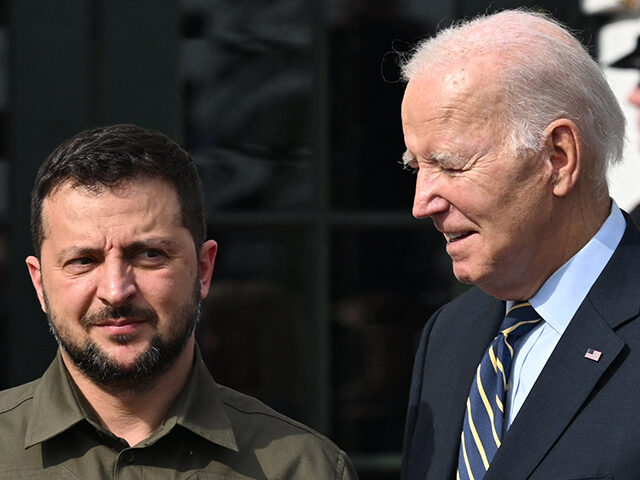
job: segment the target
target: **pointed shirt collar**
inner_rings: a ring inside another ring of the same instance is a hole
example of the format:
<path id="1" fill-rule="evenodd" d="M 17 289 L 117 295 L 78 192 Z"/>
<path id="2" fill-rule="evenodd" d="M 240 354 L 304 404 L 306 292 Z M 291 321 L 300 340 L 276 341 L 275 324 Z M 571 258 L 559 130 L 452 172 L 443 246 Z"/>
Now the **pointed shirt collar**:
<path id="1" fill-rule="evenodd" d="M 611 213 L 593 238 L 577 253 L 555 272 L 551 275 L 538 291 L 529 301 L 540 316 L 560 335 L 564 332 L 572 318 L 615 251 L 625 231 L 626 222 L 622 213 L 614 200 L 612 200 Z M 512 302 L 507 302 L 508 309 Z"/>
<path id="2" fill-rule="evenodd" d="M 151 437 L 139 446 L 150 445 L 170 432 L 175 425 L 179 425 L 204 438 L 209 441 L 234 451 L 239 450 L 232 425 L 218 392 L 219 388 L 208 371 L 201 356 L 200 351 L 196 348 L 193 370 L 185 387 L 172 406 L 164 422 Z M 84 420 L 96 426 L 96 421 L 91 416 L 84 400 L 71 379 L 58 352 L 54 360 L 43 376 L 35 392 L 33 413 L 29 421 L 25 438 L 25 448 L 45 441 L 62 433 Z"/>

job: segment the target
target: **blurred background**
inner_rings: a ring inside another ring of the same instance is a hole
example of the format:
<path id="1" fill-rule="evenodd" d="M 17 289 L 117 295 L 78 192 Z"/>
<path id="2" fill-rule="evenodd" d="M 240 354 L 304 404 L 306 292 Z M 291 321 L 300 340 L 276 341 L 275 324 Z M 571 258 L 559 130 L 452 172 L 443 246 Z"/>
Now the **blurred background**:
<path id="1" fill-rule="evenodd" d="M 327 434 L 352 456 L 363 480 L 397 479 L 413 354 L 422 327 L 431 312 L 465 288 L 454 280 L 441 237 L 428 222 L 411 218 L 414 177 L 400 166 L 403 144 L 399 109 L 404 86 L 399 80 L 398 61 L 419 39 L 460 18 L 520 5 L 547 10 L 572 27 L 597 57 L 600 31 L 619 14 L 637 15 L 635 2 L 608 2 L 609 7 L 586 10 L 580 1 L 368 0 L 0 0 L 0 387 L 6 388 L 39 377 L 56 352 L 23 263 L 32 250 L 28 230 L 28 199 L 35 172 L 46 155 L 64 139 L 87 127 L 128 121 L 163 131 L 192 153 L 203 178 L 210 236 L 220 243 L 212 291 L 206 302 L 198 336 L 206 359 L 217 381 L 256 396 L 284 413 Z"/>

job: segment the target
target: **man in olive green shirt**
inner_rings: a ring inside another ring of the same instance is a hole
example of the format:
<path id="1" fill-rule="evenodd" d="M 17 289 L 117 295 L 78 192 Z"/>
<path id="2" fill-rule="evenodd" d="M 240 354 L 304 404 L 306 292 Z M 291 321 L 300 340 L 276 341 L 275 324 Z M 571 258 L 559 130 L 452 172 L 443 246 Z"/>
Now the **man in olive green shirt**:
<path id="1" fill-rule="evenodd" d="M 0 479 L 281 479 L 354 479 L 358 478 L 346 454 L 314 431 L 271 410 L 257 400 L 216 384 L 204 365 L 193 336 L 203 298 L 208 294 L 217 246 L 213 240 L 206 240 L 201 184 L 189 154 L 160 133 L 131 125 L 117 125 L 82 132 L 58 147 L 41 166 L 32 192 L 31 227 L 35 255 L 27 258 L 27 266 L 40 303 L 60 348 L 56 357 L 41 379 L 0 393 Z"/>

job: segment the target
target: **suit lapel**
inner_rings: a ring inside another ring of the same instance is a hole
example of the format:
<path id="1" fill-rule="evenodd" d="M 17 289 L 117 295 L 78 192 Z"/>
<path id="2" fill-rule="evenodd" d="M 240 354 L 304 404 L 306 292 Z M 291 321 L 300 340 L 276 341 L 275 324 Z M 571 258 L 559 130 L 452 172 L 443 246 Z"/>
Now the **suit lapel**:
<path id="1" fill-rule="evenodd" d="M 565 332 L 503 440 L 501 445 L 484 480 L 511 478 L 526 478 L 542 459 L 576 414 L 614 359 L 618 356 L 624 345 L 622 341 L 590 306 L 585 304 L 580 309 Z M 598 362 L 584 358 L 588 348 L 595 348 L 603 353 Z"/>
<path id="2" fill-rule="evenodd" d="M 624 341 L 613 331 L 617 326 L 638 315 L 640 292 L 640 236 L 635 228 L 628 226 L 626 233 L 607 266 L 574 316 L 544 368 L 508 432 L 484 480 L 511 478 L 527 478 L 540 462 L 580 409 L 624 346 Z M 598 362 L 585 357 L 588 348 L 603 352 Z"/>
<path id="3" fill-rule="evenodd" d="M 446 402 L 434 401 L 439 407 L 435 417 L 436 428 L 442 436 L 434 456 L 441 460 L 434 463 L 438 466 L 429 478 L 455 478 L 462 425 L 466 409 L 466 401 L 472 381 L 479 363 L 487 347 L 496 335 L 505 313 L 505 303 L 485 294 L 478 289 L 474 289 L 472 300 L 465 302 L 453 315 L 449 324 L 440 326 L 442 330 L 447 330 L 446 334 L 442 332 L 434 332 L 433 338 L 440 346 L 433 345 L 433 350 L 441 349 L 437 364 L 443 366 L 439 370 L 438 379 L 426 379 L 426 387 L 438 391 L 438 397 L 459 400 Z M 442 345 L 456 345 L 456 349 L 450 348 L 442 350 Z M 446 371 L 446 375 L 441 374 Z"/>
<path id="4" fill-rule="evenodd" d="M 459 445 L 466 400 L 475 370 L 487 346 L 496 334 L 505 312 L 504 302 L 490 297 L 475 286 L 447 305 L 445 314 L 438 312 L 431 318 L 424 331 L 416 358 L 405 440 L 402 479 L 455 479 Z"/>

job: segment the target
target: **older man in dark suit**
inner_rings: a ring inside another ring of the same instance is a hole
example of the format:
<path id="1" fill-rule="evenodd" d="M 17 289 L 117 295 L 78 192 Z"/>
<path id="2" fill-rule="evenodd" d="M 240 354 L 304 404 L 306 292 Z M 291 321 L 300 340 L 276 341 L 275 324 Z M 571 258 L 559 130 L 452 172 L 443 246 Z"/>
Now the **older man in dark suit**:
<path id="1" fill-rule="evenodd" d="M 402 69 L 408 82 L 401 110 L 406 147 L 403 163 L 417 172 L 413 213 L 416 218 L 430 217 L 444 237 L 457 279 L 476 286 L 439 310 L 426 324 L 416 357 L 406 427 L 402 477 L 407 480 L 482 479 L 636 479 L 640 471 L 640 232 L 609 196 L 606 178 L 608 165 L 621 160 L 625 119 L 597 64 L 567 30 L 547 16 L 520 11 L 507 11 L 456 25 L 421 44 Z"/>

